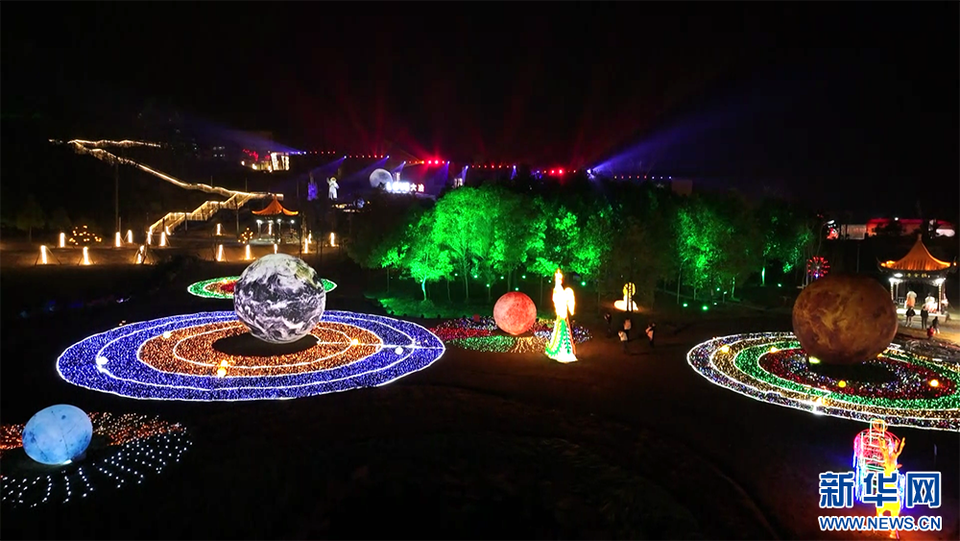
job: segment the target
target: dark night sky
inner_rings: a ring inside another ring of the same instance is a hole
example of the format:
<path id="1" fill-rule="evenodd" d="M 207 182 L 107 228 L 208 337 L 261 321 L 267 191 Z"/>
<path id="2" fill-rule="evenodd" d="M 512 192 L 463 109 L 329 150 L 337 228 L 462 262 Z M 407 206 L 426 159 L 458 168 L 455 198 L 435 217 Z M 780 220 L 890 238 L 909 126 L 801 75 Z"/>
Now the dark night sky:
<path id="1" fill-rule="evenodd" d="M 523 161 L 539 165 L 588 166 L 678 125 L 697 125 L 718 111 L 730 119 L 712 136 L 696 141 L 681 138 L 669 149 L 674 161 L 706 172 L 788 182 L 793 190 L 816 193 L 846 206 L 862 196 L 876 206 L 887 200 L 923 199 L 957 208 L 960 141 L 958 3 L 912 3 L 458 3 L 18 3 L 4 2 L 2 24 L 2 105 L 4 116 L 37 113 L 65 130 L 89 129 L 73 137 L 123 136 L 109 131 L 110 119 L 130 117 L 151 98 L 229 128 L 273 131 L 278 141 L 299 148 L 333 148 L 347 152 L 376 152 L 385 140 L 423 157 Z"/>

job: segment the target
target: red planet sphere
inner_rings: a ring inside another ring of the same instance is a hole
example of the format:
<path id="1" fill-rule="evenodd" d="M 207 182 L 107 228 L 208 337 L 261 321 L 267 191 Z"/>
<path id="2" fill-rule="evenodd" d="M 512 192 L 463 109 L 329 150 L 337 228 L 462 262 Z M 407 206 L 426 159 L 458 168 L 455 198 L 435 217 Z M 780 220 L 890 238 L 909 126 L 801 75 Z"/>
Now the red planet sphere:
<path id="1" fill-rule="evenodd" d="M 885 350 L 894 338 L 898 327 L 896 308 L 887 291 L 881 284 L 868 276 L 836 274 L 820 279 L 807 286 L 798 297 L 793 307 L 793 330 L 801 345 L 807 353 L 826 363 L 843 364 L 853 364 L 872 359 Z"/>
<path id="2" fill-rule="evenodd" d="M 512 335 L 520 335 L 532 328 L 536 320 L 536 306 L 529 296 L 520 292 L 509 292 L 500 297 L 494 307 L 493 313 L 495 322 L 500 329 Z"/>

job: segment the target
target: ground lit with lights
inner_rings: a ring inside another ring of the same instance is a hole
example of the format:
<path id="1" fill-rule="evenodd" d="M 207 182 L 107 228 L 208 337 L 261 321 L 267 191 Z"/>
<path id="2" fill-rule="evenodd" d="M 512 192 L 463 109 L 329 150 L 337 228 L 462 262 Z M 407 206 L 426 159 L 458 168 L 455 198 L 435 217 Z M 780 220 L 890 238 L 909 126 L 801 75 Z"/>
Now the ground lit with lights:
<path id="1" fill-rule="evenodd" d="M 884 419 L 888 425 L 943 430 L 960 430 L 960 369 L 955 365 L 911 354 L 902 350 L 895 343 L 878 357 L 865 363 L 878 366 L 892 373 L 890 379 L 882 383 L 839 380 L 822 375 L 811 369 L 811 364 L 818 364 L 817 359 L 807 357 L 792 333 L 758 333 L 721 337 L 699 344 L 688 353 L 688 363 L 702 375 L 716 384 L 762 401 L 820 414 L 868 422 L 874 419 Z"/>
<path id="2" fill-rule="evenodd" d="M 543 318 L 538 319 L 531 330 L 532 335 L 524 336 L 512 336 L 501 333 L 492 317 L 483 317 L 476 321 L 468 318 L 446 321 L 430 330 L 448 345 L 470 350 L 503 353 L 542 353 L 551 337 L 555 320 Z M 590 340 L 591 336 L 588 330 L 578 325 L 573 326 L 573 339 L 577 344 Z"/>
<path id="3" fill-rule="evenodd" d="M 84 459 L 60 466 L 47 466 L 35 463 L 27 457 L 23 450 L 21 436 L 25 425 L 0 425 L 0 457 L 3 461 L 2 490 L 2 502 L 12 507 L 35 507 L 42 504 L 63 503 L 94 497 L 98 491 L 142 483 L 150 475 L 159 474 L 167 467 L 178 461 L 191 444 L 182 425 L 165 422 L 158 418 L 134 414 L 91 413 L 89 416 L 93 426 L 93 439 Z"/>
<path id="4" fill-rule="evenodd" d="M 228 277 L 215 278 L 194 283 L 188 287 L 188 292 L 198 297 L 218 299 L 232 299 L 234 294 L 234 289 L 239 276 L 230 276 Z M 337 284 L 329 280 L 321 278 L 325 292 L 329 293 L 337 287 Z"/>
<path id="5" fill-rule="evenodd" d="M 304 340 L 315 340 L 315 344 L 295 353 L 261 356 L 224 353 L 213 347 L 215 342 L 246 333 L 233 310 L 175 316 L 126 325 L 90 337 L 68 348 L 59 358 L 57 368 L 62 378 L 78 386 L 132 398 L 170 400 L 211 401 L 289 399 L 386 384 L 410 373 L 425 368 L 441 357 L 445 349 L 439 338 L 419 325 L 381 316 L 339 311 L 326 311 L 321 321 Z"/>

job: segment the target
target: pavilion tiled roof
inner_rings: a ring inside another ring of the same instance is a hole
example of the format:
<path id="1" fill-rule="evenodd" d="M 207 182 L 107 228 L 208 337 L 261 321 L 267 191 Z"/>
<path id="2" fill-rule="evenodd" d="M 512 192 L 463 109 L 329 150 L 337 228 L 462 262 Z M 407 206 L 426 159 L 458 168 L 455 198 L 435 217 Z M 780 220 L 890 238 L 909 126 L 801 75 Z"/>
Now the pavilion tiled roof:
<path id="1" fill-rule="evenodd" d="M 955 263 L 951 263 L 940 260 L 932 256 L 923 243 L 922 239 L 919 235 L 917 241 L 908 253 L 902 259 L 895 261 L 892 260 L 881 263 L 881 267 L 891 270 L 906 271 L 922 271 L 933 272 L 945 270 L 955 265 Z"/>
<path id="2" fill-rule="evenodd" d="M 294 216 L 298 214 L 298 212 L 285 209 L 281 204 L 276 196 L 275 196 L 268 206 L 262 210 L 258 211 L 253 211 L 253 214 L 261 216 L 269 216 L 281 214 L 289 216 Z"/>

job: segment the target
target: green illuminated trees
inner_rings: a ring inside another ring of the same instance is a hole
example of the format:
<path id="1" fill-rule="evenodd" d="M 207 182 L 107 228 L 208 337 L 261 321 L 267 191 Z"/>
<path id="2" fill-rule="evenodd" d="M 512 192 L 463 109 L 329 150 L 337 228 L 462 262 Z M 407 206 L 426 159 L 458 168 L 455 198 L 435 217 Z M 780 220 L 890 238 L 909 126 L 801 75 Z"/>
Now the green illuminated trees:
<path id="1" fill-rule="evenodd" d="M 775 260 L 781 264 L 783 272 L 787 272 L 802 262 L 815 237 L 806 216 L 800 213 L 785 202 L 773 200 L 764 200 L 756 211 L 756 227 L 762 234 L 762 252 L 763 260 L 761 268 L 761 281 L 765 283 L 765 270 L 768 263 Z"/>
<path id="2" fill-rule="evenodd" d="M 538 196 L 493 185 L 456 188 L 445 193 L 431 210 L 408 207 L 402 214 L 406 227 L 379 228 L 379 243 L 370 234 L 366 238 L 371 266 L 398 269 L 418 283 L 426 301 L 429 283 L 446 279 L 448 301 L 450 280 L 461 280 L 464 301 L 470 301 L 471 282 L 485 283 L 488 302 L 494 287 L 506 279 L 506 290 L 514 290 L 517 269 L 540 277 L 541 283 L 559 267 L 598 285 L 598 296 L 619 295 L 625 281 L 637 284 L 636 302 L 650 305 L 658 281 L 677 282 L 678 299 L 681 286 L 692 288 L 695 298 L 706 289 L 713 294 L 734 296 L 737 288 L 771 261 L 778 261 L 786 270 L 798 263 L 813 236 L 803 215 L 786 204 L 764 203 L 755 208 L 735 195 L 702 194 L 682 198 L 654 185 L 613 184 L 601 190 L 572 192 L 562 191 Z"/>
<path id="3" fill-rule="evenodd" d="M 430 210 L 422 214 L 416 222 L 410 226 L 405 237 L 401 242 L 397 253 L 396 264 L 409 273 L 411 277 L 419 281 L 425 302 L 428 298 L 426 286 L 428 282 L 434 282 L 447 277 L 452 273 L 453 267 L 450 257 L 450 253 L 438 240 L 435 230 L 434 210 Z"/>
<path id="4" fill-rule="evenodd" d="M 720 240 L 723 227 L 719 218 L 709 204 L 700 197 L 691 197 L 677 211 L 676 255 L 679 266 L 679 275 L 678 282 L 685 283 L 693 288 L 695 300 L 697 290 L 709 287 L 715 278 L 714 273 L 720 257 Z"/>
<path id="5" fill-rule="evenodd" d="M 439 244 L 447 250 L 453 266 L 462 278 L 465 299 L 469 301 L 469 278 L 482 266 L 491 249 L 493 242 L 493 223 L 496 215 L 493 208 L 494 202 L 488 190 L 479 188 L 463 187 L 446 193 L 438 202 L 434 210 L 434 221 L 433 230 Z"/>

